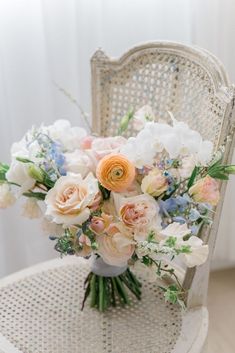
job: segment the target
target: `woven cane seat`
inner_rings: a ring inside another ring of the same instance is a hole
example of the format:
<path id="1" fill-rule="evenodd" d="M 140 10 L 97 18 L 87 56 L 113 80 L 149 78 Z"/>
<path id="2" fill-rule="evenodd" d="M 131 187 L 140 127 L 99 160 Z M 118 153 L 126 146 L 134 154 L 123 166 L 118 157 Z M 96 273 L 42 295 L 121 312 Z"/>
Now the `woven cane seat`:
<path id="1" fill-rule="evenodd" d="M 143 285 L 143 298 L 140 302 L 134 299 L 129 307 L 116 307 L 103 314 L 94 309 L 90 309 L 87 302 L 84 311 L 80 311 L 84 292 L 83 287 L 83 281 L 89 270 L 88 261 L 78 258 L 70 258 L 54 260 L 6 278 L 2 283 L 0 291 L 0 352 L 27 353 L 136 353 L 168 353 L 173 352 L 177 341 L 182 333 L 182 314 L 179 307 L 165 303 L 162 293 L 158 288 L 156 283 L 149 282 L 146 278 L 141 278 Z"/>

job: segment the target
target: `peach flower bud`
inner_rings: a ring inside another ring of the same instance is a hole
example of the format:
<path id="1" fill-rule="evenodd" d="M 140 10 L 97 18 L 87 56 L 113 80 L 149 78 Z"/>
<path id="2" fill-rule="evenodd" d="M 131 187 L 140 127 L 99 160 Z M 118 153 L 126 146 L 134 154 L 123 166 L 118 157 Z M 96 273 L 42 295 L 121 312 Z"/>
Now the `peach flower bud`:
<path id="1" fill-rule="evenodd" d="M 117 192 L 122 192 L 126 190 L 133 182 L 135 178 L 135 167 L 127 158 L 120 154 L 111 154 L 102 158 L 99 163 L 97 167 L 96 174 L 98 179 L 102 186 L 109 190 Z"/>
<path id="2" fill-rule="evenodd" d="M 110 224 L 113 218 L 112 216 L 102 213 L 101 217 L 96 216 L 92 217 L 91 224 L 90 226 L 91 230 L 98 234 L 99 234 L 103 233 L 106 228 L 109 227 Z"/>
<path id="3" fill-rule="evenodd" d="M 85 136 L 81 141 L 80 143 L 81 149 L 85 150 L 90 149 L 91 149 L 91 147 L 92 143 L 95 138 L 94 136 L 88 135 L 90 136 Z"/>
<path id="4" fill-rule="evenodd" d="M 91 223 L 90 227 L 95 233 L 99 234 L 103 232 L 105 228 L 105 225 L 102 219 L 98 217 L 93 217 L 91 221 Z"/>
<path id="5" fill-rule="evenodd" d="M 160 195 L 167 190 L 168 187 L 167 178 L 163 176 L 161 171 L 157 168 L 155 168 L 149 172 L 149 174 L 144 177 L 142 181 L 141 188 L 143 192 L 148 194 L 154 197 L 156 197 Z"/>
<path id="6" fill-rule="evenodd" d="M 194 201 L 199 202 L 203 202 L 213 205 L 211 206 L 216 206 L 218 203 L 220 197 L 219 186 L 218 182 L 214 179 L 208 175 L 207 176 L 199 180 L 189 189 L 189 193 L 192 197 Z"/>

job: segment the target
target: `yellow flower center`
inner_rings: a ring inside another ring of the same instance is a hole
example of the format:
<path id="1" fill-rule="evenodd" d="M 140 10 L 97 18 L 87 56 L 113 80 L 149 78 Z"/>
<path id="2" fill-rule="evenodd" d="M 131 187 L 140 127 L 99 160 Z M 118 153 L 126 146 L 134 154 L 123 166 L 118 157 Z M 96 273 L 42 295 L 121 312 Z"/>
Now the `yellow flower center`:
<path id="1" fill-rule="evenodd" d="M 123 169 L 119 167 L 116 167 L 112 169 L 110 174 L 111 178 L 113 181 L 117 180 L 123 176 Z"/>

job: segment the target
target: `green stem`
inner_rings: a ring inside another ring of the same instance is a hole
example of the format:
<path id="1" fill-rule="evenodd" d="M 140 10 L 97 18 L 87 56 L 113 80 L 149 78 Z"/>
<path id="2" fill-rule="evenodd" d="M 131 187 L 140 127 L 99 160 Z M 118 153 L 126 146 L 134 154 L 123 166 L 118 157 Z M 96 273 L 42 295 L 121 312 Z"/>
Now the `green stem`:
<path id="1" fill-rule="evenodd" d="M 96 276 L 94 273 L 91 279 L 91 301 L 90 306 L 92 307 L 96 306 L 97 295 L 96 290 Z"/>
<path id="2" fill-rule="evenodd" d="M 104 286 L 103 279 L 105 279 L 101 276 L 98 276 L 99 286 L 99 309 L 100 311 L 104 311 Z"/>
<path id="3" fill-rule="evenodd" d="M 138 299 L 140 300 L 141 298 L 141 293 L 139 289 L 135 286 L 132 285 L 128 280 L 128 279 L 123 276 L 120 276 L 121 279 L 127 287 L 137 298 Z"/>
<path id="4" fill-rule="evenodd" d="M 116 307 L 116 303 L 115 292 L 115 287 L 113 283 L 112 278 L 110 282 L 111 284 L 111 295 L 112 301 L 111 302 L 113 307 Z"/>
<path id="5" fill-rule="evenodd" d="M 130 303 L 128 296 L 124 287 L 119 277 L 115 277 L 115 278 L 117 285 L 118 293 L 119 291 L 120 295 L 123 299 L 124 303 L 129 305 Z"/>

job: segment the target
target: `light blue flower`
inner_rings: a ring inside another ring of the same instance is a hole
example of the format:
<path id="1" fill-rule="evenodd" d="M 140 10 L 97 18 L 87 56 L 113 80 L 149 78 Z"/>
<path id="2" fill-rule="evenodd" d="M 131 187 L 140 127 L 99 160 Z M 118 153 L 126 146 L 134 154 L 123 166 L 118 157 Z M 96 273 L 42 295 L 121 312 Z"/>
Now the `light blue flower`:
<path id="1" fill-rule="evenodd" d="M 189 217 L 190 221 L 194 222 L 194 221 L 198 220 L 201 216 L 201 215 L 197 209 L 193 208 L 190 210 Z"/>
<path id="2" fill-rule="evenodd" d="M 198 230 L 199 232 L 200 226 L 199 225 L 195 225 L 195 224 L 190 227 L 190 228 L 192 235 L 197 236 L 198 234 Z"/>
<path id="3" fill-rule="evenodd" d="M 178 223 L 182 224 L 186 223 L 186 221 L 184 217 L 180 216 L 176 216 L 171 219 L 175 222 L 179 222 Z"/>

